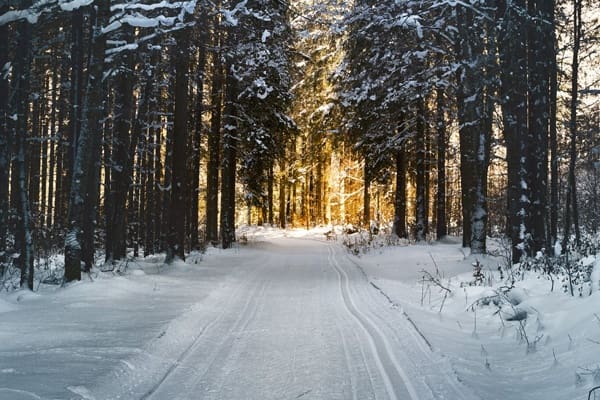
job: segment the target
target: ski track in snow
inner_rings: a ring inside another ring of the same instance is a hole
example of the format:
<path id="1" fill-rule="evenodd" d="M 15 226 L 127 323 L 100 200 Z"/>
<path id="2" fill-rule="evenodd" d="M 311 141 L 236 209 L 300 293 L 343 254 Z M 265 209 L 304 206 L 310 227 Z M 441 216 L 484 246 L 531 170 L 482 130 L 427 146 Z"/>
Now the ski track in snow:
<path id="1" fill-rule="evenodd" d="M 405 398 L 404 393 L 399 396 L 398 390 L 405 389 L 412 400 L 419 400 L 418 395 L 400 364 L 394 357 L 390 345 L 385 336 L 378 327 L 373 323 L 371 319 L 359 311 L 351 294 L 348 275 L 344 269 L 340 267 L 332 247 L 328 245 L 330 265 L 336 270 L 338 275 L 340 288 L 346 310 L 361 328 L 364 332 L 370 346 L 372 353 L 375 357 L 377 362 L 377 366 L 385 382 L 386 389 L 390 399 L 395 400 Z M 397 384 L 392 383 L 392 379 L 390 376 L 393 371 L 397 374 L 402 382 L 404 387 L 399 389 Z M 392 366 L 386 368 L 384 364 Z"/>
<path id="2" fill-rule="evenodd" d="M 428 346 L 402 312 L 392 308 L 382 294 L 373 288 L 364 274 L 336 245 L 312 240 L 290 239 L 271 249 L 276 254 L 256 267 L 246 283 L 240 284 L 224 305 L 219 315 L 206 326 L 158 382 L 139 399 L 148 400 L 201 398 L 206 399 L 292 399 L 296 398 L 327 399 L 333 398 L 358 400 L 367 399 L 414 400 L 445 398 L 476 399 L 455 378 L 438 369 L 429 373 L 441 379 L 437 392 L 431 388 L 425 379 L 418 379 L 423 369 L 441 367 Z M 325 337 L 321 354 L 313 354 L 314 360 L 301 353 L 300 348 L 310 347 L 305 336 L 297 333 L 303 330 Z M 317 309 L 334 319 L 331 333 L 313 322 L 321 317 L 315 315 Z M 255 371 L 246 370 L 248 361 L 243 358 L 252 352 L 263 364 L 254 364 Z M 327 363 L 327 357 L 334 358 L 332 362 L 343 376 L 335 376 L 320 365 Z M 281 336 L 289 338 L 282 341 L 285 351 L 277 353 L 263 344 L 281 342 Z M 322 369 L 321 383 L 312 379 L 315 368 Z M 253 377 L 258 370 L 271 377 L 262 381 Z M 293 311 L 303 309 L 308 321 L 293 315 Z M 326 386 L 340 388 L 339 394 L 327 393 Z M 248 382 L 254 385 L 243 389 L 235 388 Z M 412 346 L 412 354 L 398 354 Z M 409 374 L 406 368 L 417 368 Z M 284 316 L 284 321 L 279 320 L 277 316 Z"/>
<path id="3" fill-rule="evenodd" d="M 323 400 L 423 400 L 446 399 L 477 400 L 476 396 L 458 381 L 447 359 L 432 349 L 398 304 L 391 304 L 384 291 L 372 285 L 364 271 L 338 244 L 318 240 L 294 238 L 275 238 L 268 241 L 255 243 L 235 256 L 222 257 L 227 262 L 239 262 L 227 267 L 230 274 L 214 284 L 209 295 L 194 303 L 138 348 L 123 352 L 126 358 L 116 358 L 111 371 L 105 371 L 93 381 L 64 387 L 78 399 L 111 400 L 286 400 L 300 399 Z M 9 392 L 16 396 L 17 389 L 0 388 L 0 398 Z M 26 398 L 42 398 L 30 392 L 18 392 Z M 142 322 L 144 315 L 131 315 Z M 83 347 L 81 357 L 91 352 Z M 191 291 L 199 281 L 190 282 Z"/>

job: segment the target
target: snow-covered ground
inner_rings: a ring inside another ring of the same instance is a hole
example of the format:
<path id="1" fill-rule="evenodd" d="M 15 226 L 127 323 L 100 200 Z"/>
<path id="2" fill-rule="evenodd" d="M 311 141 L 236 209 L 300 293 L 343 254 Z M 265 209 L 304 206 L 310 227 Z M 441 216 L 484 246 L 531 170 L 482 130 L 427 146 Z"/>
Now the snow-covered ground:
<path id="1" fill-rule="evenodd" d="M 552 282 L 540 274 L 529 272 L 523 280 L 518 280 L 506 299 L 513 303 L 498 307 L 495 303 L 503 285 L 497 268 L 504 262 L 500 258 L 488 256 L 467 256 L 458 243 L 452 243 L 383 248 L 372 251 L 358 260 L 372 281 L 408 314 L 436 351 L 447 356 L 460 379 L 483 399 L 526 399 L 531 400 L 586 399 L 591 388 L 600 384 L 600 292 L 596 291 L 589 297 L 572 297 L 562 291 L 561 282 L 555 282 L 551 292 Z M 484 284 L 474 285 L 473 264 L 478 261 L 483 265 Z M 439 283 L 453 292 L 448 293 L 421 271 L 427 271 L 434 277 L 440 277 Z M 521 321 L 506 321 L 516 314 L 526 312 L 527 318 Z M 595 271 L 600 271 L 600 259 L 596 261 Z M 477 301 L 487 297 L 489 301 Z"/>
<path id="2" fill-rule="evenodd" d="M 519 282 L 511 297 L 515 308 L 505 306 L 500 313 L 494 303 L 470 307 L 480 298 L 493 295 L 500 279 L 492 274 L 501 260 L 491 257 L 480 258 L 487 285 L 470 286 L 473 258 L 467 257 L 457 243 L 376 248 L 360 258 L 351 255 L 335 241 L 325 240 L 326 228 L 311 231 L 244 228 L 238 234 L 244 244 L 226 252 L 210 248 L 207 254 L 165 268 L 159 256 L 130 263 L 124 274 L 98 273 L 66 288 L 42 285 L 38 292 L 0 293 L 0 399 L 225 399 L 230 400 L 301 399 L 586 399 L 589 388 L 600 380 L 600 295 L 596 292 L 588 297 L 569 297 L 558 286 L 551 294 L 548 281 L 534 277 Z M 422 282 L 424 269 L 452 292 L 448 294 L 430 281 Z M 526 321 L 505 321 L 515 310 L 528 312 Z M 524 334 L 532 344 L 528 349 Z"/>

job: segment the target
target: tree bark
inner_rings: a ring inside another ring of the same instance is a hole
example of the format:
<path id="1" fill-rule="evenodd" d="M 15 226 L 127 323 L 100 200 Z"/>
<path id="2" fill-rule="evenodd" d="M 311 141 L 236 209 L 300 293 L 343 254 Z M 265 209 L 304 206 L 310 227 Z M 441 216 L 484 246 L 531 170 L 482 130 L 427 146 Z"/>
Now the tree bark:
<path id="1" fill-rule="evenodd" d="M 396 151 L 396 186 L 395 191 L 394 214 L 393 232 L 400 238 L 408 238 L 408 234 L 406 224 L 406 210 L 407 206 L 406 191 L 406 158 L 405 149 L 402 147 Z"/>
<path id="2" fill-rule="evenodd" d="M 12 170 L 17 173 L 10 178 L 17 183 L 12 187 L 17 189 L 16 200 L 17 216 L 18 220 L 15 238 L 15 244 L 20 254 L 18 264 L 21 270 L 20 283 L 21 288 L 26 288 L 33 290 L 34 269 L 33 262 L 33 243 L 32 224 L 27 182 L 28 166 L 26 147 L 28 112 L 28 100 L 30 85 L 30 65 L 32 60 L 31 45 L 31 25 L 25 21 L 20 21 L 17 27 L 18 42 L 14 70 L 14 79 L 15 83 L 13 92 L 14 104 L 14 113 L 16 117 L 15 131 L 16 151 L 16 167 Z"/>
<path id="3" fill-rule="evenodd" d="M 581 44 L 582 28 L 582 0 L 573 0 L 573 33 L 574 39 L 572 53 L 571 99 L 570 104 L 569 135 L 570 133 L 568 187 L 565 214 L 564 234 L 562 247 L 565 251 L 570 238 L 571 225 L 573 225 L 575 236 L 575 242 L 578 246 L 580 242 L 579 215 L 578 210 L 576 180 L 577 142 L 578 135 L 577 123 L 579 60 L 579 53 Z"/>
<path id="4" fill-rule="evenodd" d="M 12 156 L 12 136 L 8 124 L 9 102 L 9 85 L 8 76 L 4 68 L 9 59 L 9 30 L 7 25 L 0 26 L 0 253 L 6 250 L 7 243 L 9 204 L 9 178 L 10 164 Z M 8 11 L 8 4 L 0 5 L 0 15 Z M 0 264 L 2 263 L 3 257 L 0 257 Z"/>
<path id="5" fill-rule="evenodd" d="M 530 254 L 534 255 L 547 246 L 547 220 L 548 144 L 548 125 L 550 78 L 550 67 L 549 54 L 553 45 L 552 41 L 554 26 L 549 25 L 548 19 L 550 16 L 549 7 L 553 9 L 555 3 L 551 0 L 529 0 L 528 7 L 529 18 L 528 47 L 528 65 L 529 77 L 528 98 L 529 106 L 527 148 L 528 157 L 527 162 L 527 184 L 529 188 L 529 210 Z"/>
<path id="6" fill-rule="evenodd" d="M 224 133 L 223 148 L 222 178 L 221 187 L 221 209 L 220 228 L 221 244 L 223 249 L 229 249 L 235 240 L 235 193 L 236 173 L 237 151 L 237 124 L 235 114 L 235 101 L 237 97 L 237 87 L 235 79 L 230 71 L 228 71 L 226 88 L 227 92 L 226 109 L 225 115 L 226 121 L 226 128 Z"/>
<path id="7" fill-rule="evenodd" d="M 282 158 L 279 162 L 280 175 L 279 180 L 279 225 L 281 229 L 286 229 L 286 196 L 287 176 L 285 171 L 286 167 L 285 160 Z"/>
<path id="8" fill-rule="evenodd" d="M 527 254 L 529 248 L 528 205 L 528 190 L 526 176 L 526 166 L 527 154 L 525 153 L 527 133 L 527 88 L 524 84 L 527 80 L 527 37 L 526 32 L 527 22 L 523 16 L 527 11 L 525 0 L 515 0 L 508 5 L 501 1 L 498 13 L 502 19 L 499 41 L 499 55 L 501 70 L 501 83 L 502 115 L 504 123 L 504 135 L 507 150 L 508 190 L 507 222 L 512 248 L 512 262 L 519 262 L 522 255 Z"/>
<path id="9" fill-rule="evenodd" d="M 444 91 L 441 87 L 437 89 L 436 98 L 437 126 L 437 182 L 436 205 L 436 236 L 438 240 L 442 239 L 447 236 L 446 203 L 446 168 L 445 164 L 446 160 L 446 133 L 445 112 Z"/>
<path id="10" fill-rule="evenodd" d="M 427 224 L 426 186 L 426 153 L 425 142 L 426 138 L 425 115 L 425 106 L 423 98 L 418 98 L 417 104 L 415 134 L 416 142 L 416 199 L 415 203 L 416 229 L 416 240 L 420 242 L 426 240 Z"/>
<path id="11" fill-rule="evenodd" d="M 268 212 L 268 224 L 273 227 L 274 221 L 274 207 L 273 203 L 274 199 L 274 180 L 273 161 L 270 161 L 268 169 L 267 182 L 267 190 Z"/>
<path id="12" fill-rule="evenodd" d="M 168 235 L 167 264 L 177 258 L 185 261 L 185 211 L 189 205 L 186 201 L 186 197 L 188 181 L 186 168 L 187 152 L 188 93 L 189 80 L 188 75 L 188 55 L 189 49 L 186 30 L 178 31 L 175 59 L 175 70 L 176 74 L 175 85 L 175 108 L 172 163 L 172 185 L 168 227 L 169 231 Z"/>
<path id="13" fill-rule="evenodd" d="M 371 204 L 370 191 L 372 176 L 371 178 L 370 166 L 366 157 L 364 163 L 363 188 L 363 227 L 366 229 L 370 229 L 371 211 L 370 213 Z"/>
<path id="14" fill-rule="evenodd" d="M 202 144 L 203 126 L 203 115 L 205 111 L 204 104 L 204 93 L 206 70 L 206 63 L 207 55 L 205 47 L 209 42 L 207 26 L 208 24 L 207 11 L 203 5 L 198 20 L 198 59 L 196 75 L 195 123 L 193 142 L 192 167 L 193 175 L 191 181 L 191 198 L 190 239 L 192 249 L 198 249 L 200 245 L 198 216 L 199 212 L 200 190 L 200 168 Z"/>
<path id="15" fill-rule="evenodd" d="M 111 169 L 109 191 L 107 195 L 105 204 L 106 220 L 105 257 L 107 263 L 122 259 L 126 257 L 128 235 L 127 230 L 127 197 L 131 184 L 133 164 L 133 158 L 130 149 L 133 142 L 131 138 L 133 133 L 132 129 L 134 113 L 134 55 L 130 52 L 125 52 L 122 57 L 122 66 L 116 78 L 114 97 L 114 127 L 112 139 L 110 165 Z M 132 32 L 126 32 L 118 36 L 119 39 L 128 42 L 133 37 Z"/>
<path id="16" fill-rule="evenodd" d="M 100 151 L 99 147 L 101 131 L 100 120 L 103 113 L 102 102 L 104 97 L 103 78 L 106 40 L 105 36 L 101 31 L 110 13 L 110 0 L 98 0 L 96 4 L 95 21 L 93 29 L 93 35 L 90 65 L 83 104 L 83 117 L 79 134 L 70 190 L 68 229 L 65 241 L 65 269 L 64 280 L 68 282 L 81 279 L 81 265 L 84 256 L 83 247 L 93 248 L 93 243 L 89 243 L 90 234 L 93 240 L 93 232 L 83 231 L 90 219 L 92 219 L 91 211 L 98 196 L 93 191 L 95 187 L 97 165 L 95 153 L 99 158 Z M 87 238 L 82 237 L 84 232 Z"/>
<path id="17" fill-rule="evenodd" d="M 219 48 L 221 44 L 221 39 L 217 29 L 215 33 L 215 44 L 216 50 L 213 61 L 213 72 L 211 94 L 211 126 L 208 137 L 207 189 L 206 198 L 206 239 L 214 244 L 218 242 L 218 197 L 219 179 L 220 147 L 222 101 L 223 79 L 223 67 L 221 61 L 221 53 Z"/>

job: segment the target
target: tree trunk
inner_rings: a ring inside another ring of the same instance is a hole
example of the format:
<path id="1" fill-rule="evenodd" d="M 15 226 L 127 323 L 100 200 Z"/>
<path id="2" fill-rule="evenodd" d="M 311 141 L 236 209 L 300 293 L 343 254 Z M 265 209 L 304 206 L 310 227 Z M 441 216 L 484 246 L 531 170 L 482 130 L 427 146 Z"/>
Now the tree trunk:
<path id="1" fill-rule="evenodd" d="M 33 241 L 30 205 L 28 194 L 27 177 L 28 173 L 27 168 L 28 164 L 26 146 L 28 111 L 28 100 L 30 84 L 30 65 L 32 60 L 31 47 L 31 25 L 25 21 L 20 21 L 17 27 L 18 42 L 14 70 L 14 79 L 15 83 L 13 92 L 14 104 L 14 113 L 17 119 L 15 126 L 16 156 L 15 162 L 17 167 L 12 170 L 17 173 L 10 178 L 17 183 L 12 187 L 17 189 L 16 198 L 17 216 L 18 220 L 15 241 L 16 249 L 20 253 L 18 264 L 21 270 L 20 283 L 21 288 L 27 288 L 33 291 L 33 256 Z"/>
<path id="2" fill-rule="evenodd" d="M 371 205 L 370 206 L 371 200 L 370 195 L 371 179 L 370 166 L 366 157 L 364 161 L 363 186 L 363 227 L 366 229 L 370 229 L 370 225 L 371 215 L 370 211 Z"/>
<path id="3" fill-rule="evenodd" d="M 200 168 L 202 144 L 203 121 L 202 119 L 205 111 L 204 104 L 204 93 L 206 70 L 206 63 L 207 55 L 205 47 L 209 42 L 207 25 L 208 25 L 207 11 L 202 6 L 198 21 L 198 28 L 200 31 L 198 37 L 198 45 L 199 51 L 196 76 L 195 125 L 194 129 L 192 163 L 192 167 L 193 175 L 191 181 L 191 200 L 190 237 L 192 250 L 198 249 L 200 244 L 199 231 L 199 221 L 198 221 L 200 194 Z"/>
<path id="4" fill-rule="evenodd" d="M 123 66 L 120 70 L 116 79 L 114 94 L 114 128 L 112 138 L 110 168 L 111 166 L 109 191 L 106 197 L 105 207 L 106 219 L 106 237 L 105 242 L 107 263 L 122 259 L 126 257 L 128 235 L 127 230 L 127 197 L 131 184 L 133 157 L 129 149 L 135 141 L 131 141 L 134 112 L 134 64 L 133 59 L 134 55 L 130 52 L 125 52 L 123 56 Z M 117 37 L 127 42 L 133 37 L 132 32 L 127 32 Z"/>
<path id="5" fill-rule="evenodd" d="M 237 133 L 237 124 L 235 108 L 235 102 L 237 98 L 237 84 L 236 79 L 228 68 L 226 88 L 227 93 L 225 117 L 226 121 L 224 134 L 223 147 L 222 179 L 221 186 L 221 209 L 220 228 L 221 244 L 223 249 L 229 249 L 235 240 L 235 190 L 236 176 L 237 144 L 238 140 Z"/>
<path id="6" fill-rule="evenodd" d="M 417 108 L 415 132 L 416 142 L 416 199 L 415 203 L 416 229 L 416 241 L 424 241 L 426 238 L 427 224 L 426 186 L 426 152 L 425 145 L 426 135 L 425 120 L 425 109 L 424 100 L 420 98 L 417 101 Z"/>
<path id="7" fill-rule="evenodd" d="M 41 159 L 41 144 L 40 113 L 41 103 L 40 99 L 33 99 L 31 107 L 31 125 L 29 129 L 25 126 L 25 132 L 29 131 L 29 140 L 26 139 L 26 158 L 28 159 L 27 168 L 27 177 L 26 181 L 28 185 L 28 195 L 30 203 L 30 209 L 32 222 L 34 226 L 39 226 L 40 208 L 40 191 Z M 32 90 L 42 90 L 39 86 L 35 85 Z M 31 75 L 35 76 L 37 71 L 33 70 Z M 33 83 L 38 84 L 36 78 Z"/>
<path id="8" fill-rule="evenodd" d="M 552 42 L 554 26 L 551 26 L 547 20 L 550 16 L 549 7 L 554 8 L 553 0 L 529 0 L 528 11 L 530 16 L 528 38 L 529 42 L 528 51 L 528 60 L 529 80 L 528 97 L 529 107 L 527 147 L 528 158 L 527 173 L 529 192 L 529 226 L 531 238 L 530 243 L 530 254 L 534 255 L 547 246 L 547 216 L 548 144 L 548 123 L 550 78 L 550 62 L 548 58 L 553 46 Z"/>
<path id="9" fill-rule="evenodd" d="M 526 26 L 527 22 L 523 15 L 526 11 L 526 5 L 524 0 L 514 0 L 508 8 L 504 3 L 498 9 L 498 14 L 503 18 L 500 31 L 499 46 L 499 54 L 501 70 L 501 81 L 502 115 L 504 123 L 504 137 L 506 142 L 507 154 L 508 182 L 508 223 L 509 235 L 512 246 L 512 261 L 516 263 L 528 251 L 529 245 L 528 230 L 528 191 L 526 177 L 526 164 L 527 156 L 525 152 L 527 132 L 527 89 L 523 82 L 527 82 Z"/>
<path id="10" fill-rule="evenodd" d="M 273 205 L 274 197 L 274 178 L 273 163 L 274 162 L 270 161 L 268 169 L 267 182 L 267 191 L 268 213 L 268 224 L 273 227 L 274 221 L 274 209 Z"/>
<path id="11" fill-rule="evenodd" d="M 9 207 L 9 179 L 10 163 L 12 156 L 12 136 L 8 124 L 9 102 L 9 87 L 8 76 L 4 68 L 8 61 L 9 51 L 9 32 L 7 24 L 0 26 L 0 252 L 4 252 L 7 245 L 7 235 Z M 0 7 L 0 15 L 4 14 L 8 9 L 8 4 L 5 4 Z M 0 257 L 0 263 L 1 265 L 4 257 Z"/>
<path id="12" fill-rule="evenodd" d="M 444 92 L 443 88 L 438 88 L 436 97 L 437 127 L 437 185 L 436 208 L 436 237 L 439 240 L 447 236 L 446 208 L 446 168 L 445 164 L 446 158 L 446 130 L 445 115 Z"/>
<path id="13" fill-rule="evenodd" d="M 99 145 L 101 132 L 100 119 L 103 113 L 102 104 L 104 96 L 103 79 L 106 37 L 101 31 L 107 20 L 110 12 L 110 0 L 97 0 L 96 5 L 96 11 L 94 24 L 90 65 L 83 104 L 83 117 L 77 143 L 77 149 L 70 188 L 68 227 L 65 243 L 65 273 L 64 278 L 66 282 L 81 279 L 81 264 L 83 260 L 83 247 L 93 248 L 93 243 L 89 243 L 89 235 L 85 241 L 82 234 L 86 224 L 92 216 L 90 210 L 95 208 L 92 203 L 96 201 L 95 193 L 89 193 L 88 190 L 95 188 L 96 172 L 96 162 L 94 154 L 100 155 Z M 88 235 L 92 234 L 93 239 L 93 232 L 84 232 Z"/>
<path id="14" fill-rule="evenodd" d="M 558 185 L 559 175 L 558 162 L 559 158 L 558 151 L 557 124 L 557 97 L 558 87 L 557 76 L 558 72 L 556 58 L 556 48 L 557 42 L 554 29 L 552 29 L 552 47 L 553 54 L 550 58 L 550 88 L 549 111 L 549 128 L 551 181 L 550 196 L 550 229 L 549 234 L 550 238 L 549 243 L 552 247 L 558 239 L 558 210 L 559 204 Z M 551 23 L 553 27 L 555 26 L 554 17 L 554 7 L 552 11 Z"/>
<path id="15" fill-rule="evenodd" d="M 280 169 L 279 186 L 279 225 L 281 229 L 286 229 L 286 197 L 287 175 L 285 169 L 286 169 L 285 164 L 285 160 L 281 159 L 279 162 Z"/>
<path id="16" fill-rule="evenodd" d="M 406 196 L 406 157 L 404 148 L 402 147 L 396 151 L 396 183 L 394 209 L 394 217 L 393 232 L 400 238 L 408 238 L 406 223 L 406 209 L 407 205 Z"/>
<path id="17" fill-rule="evenodd" d="M 579 53 L 581 44 L 582 28 L 581 12 L 582 12 L 582 0 L 573 0 L 574 13 L 573 14 L 573 30 L 574 42 L 572 52 L 571 102 L 570 103 L 570 114 L 569 127 L 570 141 L 569 152 L 570 156 L 569 161 L 568 186 L 567 197 L 565 212 L 565 221 L 563 243 L 563 248 L 565 251 L 570 238 L 570 234 L 571 225 L 573 225 L 576 245 L 580 244 L 580 233 L 577 197 L 576 178 L 577 144 L 577 139 L 578 135 L 577 128 L 578 85 L 579 65 Z"/>
<path id="18" fill-rule="evenodd" d="M 480 102 L 474 102 L 476 108 L 473 115 L 478 122 L 476 126 L 477 130 L 472 132 L 474 148 L 473 171 L 474 184 L 473 191 L 473 206 L 471 214 L 471 224 L 472 234 L 470 240 L 471 254 L 486 254 L 488 215 L 487 196 L 488 176 L 493 120 L 495 89 L 495 61 L 491 56 L 485 57 L 481 56 L 479 64 L 483 72 L 480 77 L 480 84 L 477 89 L 481 94 L 476 99 Z M 494 26 L 486 19 L 482 24 L 489 33 L 486 41 L 482 40 L 482 36 L 475 31 L 472 40 L 475 54 L 479 54 L 485 49 L 484 53 L 490 55 L 495 53 L 496 45 Z"/>
<path id="19" fill-rule="evenodd" d="M 185 259 L 185 210 L 189 206 L 186 201 L 187 186 L 188 182 L 186 170 L 187 150 L 188 95 L 188 56 L 189 48 L 185 30 L 180 30 L 177 36 L 177 46 L 175 50 L 175 69 L 176 73 L 175 86 L 175 107 L 173 144 L 171 190 L 171 196 L 168 227 L 169 231 L 168 236 L 167 263 L 171 262 L 174 258 Z"/>
<path id="20" fill-rule="evenodd" d="M 211 126 L 208 137 L 207 189 L 206 198 L 206 239 L 214 244 L 218 242 L 218 197 L 219 179 L 220 147 L 221 124 L 222 102 L 223 78 L 223 67 L 221 61 L 220 47 L 221 43 L 220 35 L 217 30 L 215 33 L 215 46 L 217 50 L 214 55 L 213 64 L 213 73 L 211 93 Z"/>
<path id="21" fill-rule="evenodd" d="M 65 85 L 70 85 L 70 98 L 69 123 L 68 127 L 65 131 L 63 142 L 63 147 L 64 153 L 62 193 L 64 193 L 63 205 L 67 206 L 64 215 L 66 217 L 64 221 L 65 226 L 69 225 L 68 216 L 68 205 L 70 201 L 71 185 L 78 142 L 78 136 L 81 130 L 84 93 L 86 89 L 84 81 L 84 17 L 83 10 L 80 8 L 72 12 L 71 23 L 71 37 L 72 35 L 70 81 L 62 83 Z"/>
<path id="22" fill-rule="evenodd" d="M 58 230 L 62 231 L 67 222 L 67 214 L 70 179 L 69 172 L 73 170 L 66 165 L 70 159 L 69 154 L 70 150 L 68 138 L 69 126 L 66 122 L 69 109 L 68 99 L 70 93 L 67 89 L 69 73 L 68 75 L 69 64 L 67 57 L 63 54 L 60 71 L 60 91 L 58 99 L 57 133 L 56 164 L 57 173 L 56 178 L 56 191 L 54 208 L 55 212 L 55 226 Z"/>

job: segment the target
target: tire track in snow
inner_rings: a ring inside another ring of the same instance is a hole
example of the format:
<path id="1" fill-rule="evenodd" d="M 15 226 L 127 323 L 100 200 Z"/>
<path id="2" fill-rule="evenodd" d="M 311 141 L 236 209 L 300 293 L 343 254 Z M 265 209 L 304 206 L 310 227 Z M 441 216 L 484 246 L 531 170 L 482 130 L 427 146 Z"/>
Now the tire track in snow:
<path id="1" fill-rule="evenodd" d="M 337 261 L 332 245 L 328 245 L 328 253 L 329 263 L 337 273 L 340 290 L 345 308 L 350 317 L 356 322 L 366 335 L 372 353 L 383 380 L 386 391 L 391 400 L 395 400 L 406 399 L 407 394 L 411 400 L 420 400 L 416 390 L 410 381 L 407 375 L 395 357 L 390 344 L 385 335 L 372 320 L 358 309 L 351 294 L 349 281 L 350 280 L 345 270 L 341 267 Z M 393 384 L 398 381 L 403 381 L 402 395 L 400 395 L 400 389 L 397 384 Z M 392 379 L 391 374 L 395 374 L 398 379 Z M 385 364 L 392 368 L 386 368 Z"/>

